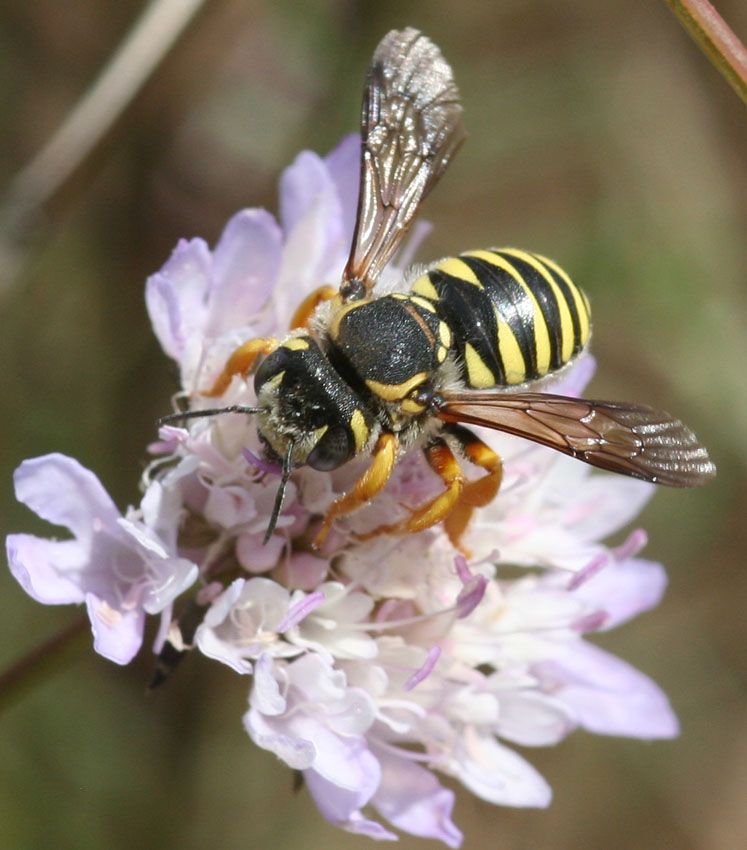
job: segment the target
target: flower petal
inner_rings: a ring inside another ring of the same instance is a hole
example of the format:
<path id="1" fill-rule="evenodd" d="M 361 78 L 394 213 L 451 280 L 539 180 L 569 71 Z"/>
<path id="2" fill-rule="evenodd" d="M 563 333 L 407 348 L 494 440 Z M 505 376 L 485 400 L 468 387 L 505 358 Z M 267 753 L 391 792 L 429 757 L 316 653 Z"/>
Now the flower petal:
<path id="1" fill-rule="evenodd" d="M 566 650 L 561 657 L 534 665 L 532 670 L 552 688 L 555 696 L 573 709 L 581 725 L 588 730 L 600 734 L 656 739 L 674 737 L 680 732 L 677 719 L 665 695 L 652 680 L 625 662 L 592 645 L 579 641 L 571 651 Z"/>
<path id="2" fill-rule="evenodd" d="M 461 753 L 457 753 L 458 760 L 455 772 L 462 783 L 481 798 L 493 803 L 518 807 L 547 807 L 553 793 L 544 778 L 524 759 L 515 752 L 499 743 L 491 734 L 467 728 L 464 739 L 465 746 Z"/>
<path id="3" fill-rule="evenodd" d="M 241 326 L 251 324 L 255 316 L 270 298 L 280 268 L 282 249 L 282 236 L 280 228 L 272 215 L 261 209 L 245 209 L 233 216 L 227 224 L 213 252 L 213 283 L 209 298 L 210 316 L 205 331 L 207 335 L 215 337 Z"/>
<path id="4" fill-rule="evenodd" d="M 349 134 L 326 156 L 324 160 L 336 189 L 338 197 L 340 201 L 343 225 L 342 240 L 347 247 L 352 244 L 354 228 L 357 214 L 359 191 L 359 175 L 361 159 L 361 142 L 359 134 Z"/>
<path id="5" fill-rule="evenodd" d="M 453 792 L 441 786 L 433 774 L 413 761 L 376 750 L 382 769 L 381 783 L 371 802 L 381 815 L 398 828 L 413 835 L 439 840 L 453 848 L 460 847 L 463 838 L 462 834 L 451 819 L 455 796 Z"/>
<path id="6" fill-rule="evenodd" d="M 170 257 L 160 271 L 148 278 L 145 293 L 146 305 L 154 331 L 166 354 L 177 360 L 181 359 L 187 339 L 192 332 L 202 330 L 211 278 L 212 258 L 208 247 L 204 240 L 198 238 L 190 240 L 180 240 Z"/>
<path id="7" fill-rule="evenodd" d="M 333 824 L 355 834 L 362 834 L 377 840 L 397 840 L 397 836 L 387 830 L 381 825 L 364 817 L 359 809 L 368 802 L 367 794 L 357 789 L 343 788 L 329 781 L 313 770 L 306 770 L 304 774 L 304 780 L 315 803 L 324 817 Z"/>
<path id="8" fill-rule="evenodd" d="M 77 460 L 57 453 L 47 455 L 23 461 L 14 474 L 16 498 L 48 522 L 68 528 L 80 540 L 89 541 L 96 530 L 103 529 L 117 538 L 122 539 L 117 527 L 119 512 L 95 474 L 82 466 Z"/>
<path id="9" fill-rule="evenodd" d="M 88 550 L 76 540 L 57 542 L 22 534 L 8 535 L 6 546 L 8 560 L 11 572 L 29 596 L 44 604 L 57 604 L 80 603 L 84 601 L 85 595 L 77 577 L 88 561 Z"/>
<path id="10" fill-rule="evenodd" d="M 145 617 L 143 609 L 139 608 L 124 611 L 111 608 L 106 602 L 89 592 L 86 596 L 86 603 L 94 637 L 94 648 L 97 653 L 118 664 L 128 664 L 137 653 L 142 645 Z"/>
<path id="11" fill-rule="evenodd" d="M 575 593 L 591 605 L 604 611 L 608 615 L 601 630 L 613 628 L 654 607 L 660 602 L 667 584 L 667 576 L 661 564 L 643 559 L 632 558 L 620 563 L 611 564 L 578 587 Z"/>

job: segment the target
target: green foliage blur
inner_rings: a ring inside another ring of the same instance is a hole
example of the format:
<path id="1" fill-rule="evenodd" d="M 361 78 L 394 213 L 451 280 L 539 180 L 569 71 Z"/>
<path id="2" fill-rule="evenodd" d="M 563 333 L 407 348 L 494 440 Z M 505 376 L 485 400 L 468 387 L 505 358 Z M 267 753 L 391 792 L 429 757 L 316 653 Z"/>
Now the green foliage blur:
<path id="1" fill-rule="evenodd" d="M 121 507 L 138 500 L 137 483 L 156 417 L 169 411 L 175 376 L 150 331 L 142 297 L 145 278 L 161 266 L 179 238 L 201 235 L 214 244 L 226 219 L 241 206 L 276 208 L 276 178 L 302 147 L 325 152 L 356 127 L 362 81 L 375 44 L 389 28 L 416 25 L 441 46 L 462 89 L 469 139 L 424 210 L 435 226 L 419 260 L 491 245 L 516 245 L 554 257 L 592 297 L 598 371 L 590 394 L 652 404 L 676 413 L 696 430 L 720 467 L 716 484 L 697 492 L 658 491 L 641 521 L 650 534 L 645 556 L 666 563 L 670 589 L 659 609 L 598 641 L 656 679 L 670 696 L 683 724 L 679 740 L 651 744 L 576 734 L 557 748 L 526 753 L 553 785 L 556 797 L 549 811 L 500 810 L 459 791 L 455 819 L 466 834 L 465 848 L 554 850 L 652 848 L 724 850 L 747 846 L 747 738 L 745 629 L 747 472 L 747 112 L 661 2 L 576 0 L 316 2 L 228 0 L 208 3 L 108 136 L 22 233 L 9 233 L 0 218 L 0 283 L 3 431 L 0 471 L 3 531 L 50 532 L 12 497 L 11 472 L 23 458 L 60 450 L 96 472 Z M 292 772 L 252 744 L 240 726 L 250 684 L 227 669 L 192 656 L 160 692 L 145 695 L 152 664 L 148 649 L 125 670 L 94 656 L 84 633 L 78 649 L 19 697 L 0 717 L 0 846 L 8 848 L 223 848 L 361 848 L 369 841 L 339 832 L 322 821 L 305 792 L 294 794 Z M 0 190 L 38 151 L 81 97 L 144 6 L 131 0 L 34 0 L 0 6 Z M 73 621 L 81 612 L 39 606 L 4 572 L 2 582 L 0 664 L 7 665 Z M 717 8 L 747 42 L 747 6 L 740 0 L 719 0 Z M 402 850 L 428 844 L 404 836 Z"/>

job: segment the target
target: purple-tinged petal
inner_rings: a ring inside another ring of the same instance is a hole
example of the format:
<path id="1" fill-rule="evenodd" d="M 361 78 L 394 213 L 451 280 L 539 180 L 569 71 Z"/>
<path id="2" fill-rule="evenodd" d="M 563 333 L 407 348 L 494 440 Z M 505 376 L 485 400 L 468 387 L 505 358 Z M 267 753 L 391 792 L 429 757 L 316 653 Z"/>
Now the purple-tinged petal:
<path id="1" fill-rule="evenodd" d="M 283 262 L 273 300 L 273 304 L 278 322 L 286 323 L 297 307 L 300 298 L 310 293 L 322 283 L 338 282 L 343 268 L 344 247 L 341 232 L 340 205 L 331 182 L 326 191 L 318 193 L 306 214 L 297 221 L 292 229 L 285 234 L 286 238 L 283 253 Z"/>
<path id="2" fill-rule="evenodd" d="M 598 610 L 586 614 L 578 618 L 571 623 L 570 628 L 580 633 L 602 630 L 609 620 L 609 614 L 605 611 Z"/>
<path id="3" fill-rule="evenodd" d="M 224 333 L 251 323 L 252 318 L 270 298 L 281 265 L 282 247 L 282 233 L 273 216 L 261 209 L 246 209 L 233 216 L 227 224 L 213 253 L 213 285 L 209 297 L 210 316 L 205 330 L 207 334 L 217 337 Z"/>
<path id="4" fill-rule="evenodd" d="M 653 495 L 655 485 L 635 479 L 619 476 L 588 474 L 588 470 L 576 463 L 579 473 L 586 474 L 583 486 L 566 488 L 564 494 L 558 494 L 565 499 L 566 526 L 579 540 L 589 542 L 603 539 L 626 525 L 634 519 Z M 574 490 L 579 495 L 574 499 Z"/>
<path id="5" fill-rule="evenodd" d="M 572 708 L 580 724 L 589 731 L 604 734 L 652 739 L 671 738 L 679 733 L 678 722 L 665 695 L 652 680 L 625 662 L 591 645 L 580 641 L 571 648 L 567 648 L 561 657 L 534 665 L 532 670 L 542 683 L 556 698 Z"/>
<path id="6" fill-rule="evenodd" d="M 314 762 L 316 754 L 315 748 L 312 742 L 284 732 L 273 724 L 268 722 L 266 716 L 256 709 L 251 709 L 244 715 L 244 724 L 251 738 L 258 746 L 271 752 L 293 769 L 298 770 L 306 770 Z"/>
<path id="7" fill-rule="evenodd" d="M 54 453 L 36 458 L 23 461 L 14 474 L 16 498 L 48 522 L 68 528 L 80 540 L 89 541 L 95 532 L 102 528 L 107 529 L 110 533 L 116 529 L 119 512 L 96 476 L 74 459 L 61 454 Z"/>
<path id="8" fill-rule="evenodd" d="M 586 354 L 579 357 L 573 365 L 564 374 L 561 380 L 552 386 L 552 392 L 557 394 L 575 397 L 581 396 L 596 370 L 596 363 L 595 359 L 592 355 Z"/>
<path id="9" fill-rule="evenodd" d="M 57 542 L 22 534 L 8 535 L 6 546 L 7 556 L 11 572 L 30 597 L 44 604 L 61 604 L 80 603 L 84 601 L 85 596 L 78 580 L 79 573 L 86 565 L 88 558 L 87 549 L 76 540 Z"/>
<path id="10" fill-rule="evenodd" d="M 575 590 L 575 594 L 590 604 L 604 610 L 607 616 L 602 628 L 606 630 L 615 627 L 658 605 L 666 588 L 667 576 L 661 564 L 643 559 L 632 558 L 621 563 L 613 563 Z"/>
<path id="11" fill-rule="evenodd" d="M 325 162 L 335 186 L 341 205 L 343 228 L 342 237 L 345 245 L 352 245 L 354 227 L 357 214 L 359 191 L 359 175 L 361 159 L 361 143 L 359 134 L 349 134 L 325 158 Z"/>
<path id="12" fill-rule="evenodd" d="M 322 159 L 316 153 L 307 150 L 300 153 L 291 165 L 284 170 L 280 180 L 279 208 L 280 220 L 284 234 L 289 234 L 313 208 L 319 196 L 336 190 L 330 174 Z"/>
<path id="13" fill-rule="evenodd" d="M 86 596 L 86 604 L 94 638 L 94 648 L 97 653 L 118 664 L 128 664 L 137 653 L 142 643 L 145 618 L 143 609 L 139 607 L 124 611 L 111 608 L 106 602 L 89 592 Z"/>
<path id="14" fill-rule="evenodd" d="M 453 792 L 441 786 L 433 774 L 415 762 L 384 751 L 376 750 L 382 769 L 381 783 L 372 800 L 374 807 L 394 826 L 413 835 L 439 840 L 455 849 L 461 845 L 464 836 L 451 819 L 455 796 Z"/>
<path id="15" fill-rule="evenodd" d="M 378 786 L 380 777 L 380 767 L 378 761 L 368 748 L 366 738 L 353 735 L 347 736 L 338 735 L 330 731 L 318 721 L 313 720 L 309 717 L 310 722 L 302 723 L 310 735 L 304 737 L 315 745 L 316 757 L 313 764 L 313 770 L 321 776 L 337 786 L 354 791 L 358 800 L 357 809 L 368 802 Z"/>
<path id="16" fill-rule="evenodd" d="M 161 270 L 148 279 L 145 293 L 146 305 L 154 331 L 164 350 L 171 357 L 178 360 L 183 353 L 187 338 L 191 331 L 202 329 L 211 277 L 211 267 L 212 261 L 210 251 L 204 240 L 197 238 L 190 240 L 181 240 Z"/>
<path id="17" fill-rule="evenodd" d="M 397 840 L 397 836 L 387 830 L 381 825 L 364 817 L 359 809 L 368 802 L 368 797 L 355 789 L 343 788 L 327 780 L 312 769 L 304 772 L 304 780 L 312 798 L 322 814 L 329 822 L 350 832 L 364 835 L 377 840 Z"/>

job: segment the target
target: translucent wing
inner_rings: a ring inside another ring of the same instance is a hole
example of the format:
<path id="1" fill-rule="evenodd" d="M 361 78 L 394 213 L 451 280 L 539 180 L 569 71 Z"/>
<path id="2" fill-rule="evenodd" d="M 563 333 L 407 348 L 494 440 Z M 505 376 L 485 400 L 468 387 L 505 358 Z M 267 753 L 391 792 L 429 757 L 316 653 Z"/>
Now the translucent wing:
<path id="1" fill-rule="evenodd" d="M 446 393 L 438 415 L 443 420 L 478 425 L 520 436 L 555 449 L 592 465 L 656 483 L 680 487 L 700 486 L 715 477 L 716 469 L 704 447 L 683 423 L 665 413 L 647 407 L 614 402 L 586 400 L 540 393 L 464 392 Z"/>
<path id="2" fill-rule="evenodd" d="M 438 180 L 463 140 L 462 109 L 451 69 L 435 45 L 414 28 L 387 33 L 375 51 L 365 87 L 361 122 L 362 154 L 358 214 L 351 252 L 343 277 L 341 296 L 354 301 L 370 292 L 384 267 L 400 244 L 421 203 Z"/>

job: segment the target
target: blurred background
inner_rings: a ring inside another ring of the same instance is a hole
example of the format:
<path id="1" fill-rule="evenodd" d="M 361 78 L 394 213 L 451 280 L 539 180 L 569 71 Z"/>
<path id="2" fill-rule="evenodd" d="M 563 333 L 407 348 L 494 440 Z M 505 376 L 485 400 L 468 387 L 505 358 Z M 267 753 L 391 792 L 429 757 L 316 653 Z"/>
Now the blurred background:
<path id="1" fill-rule="evenodd" d="M 227 218 L 242 205 L 275 208 L 278 173 L 303 147 L 325 152 L 356 127 L 362 83 L 374 45 L 391 28 L 413 24 L 435 39 L 453 66 L 465 105 L 469 140 L 426 207 L 424 216 L 436 225 L 418 259 L 503 243 L 555 257 L 592 296 L 598 364 L 592 394 L 653 404 L 681 415 L 707 444 L 720 470 L 716 484 L 698 492 L 659 491 L 641 519 L 651 538 L 644 555 L 667 565 L 671 586 L 660 608 L 597 641 L 658 680 L 681 718 L 682 734 L 676 741 L 648 743 L 575 734 L 558 747 L 526 753 L 554 787 L 555 801 L 546 812 L 494 808 L 459 790 L 455 819 L 465 833 L 465 847 L 546 850 L 641 847 L 716 850 L 747 847 L 747 687 L 745 546 L 747 398 L 747 111 L 681 28 L 665 4 L 624 0 L 510 0 L 451 4 L 412 0 L 367 2 L 226 0 L 205 4 L 95 150 L 37 206 L 25 211 L 14 178 L 51 137 L 88 89 L 146 6 L 132 0 L 31 0 L 0 6 L 0 284 L 3 432 L 0 472 L 3 531 L 50 532 L 12 498 L 11 472 L 23 458 L 60 450 L 95 470 L 121 508 L 135 501 L 144 448 L 175 387 L 170 366 L 150 331 L 143 303 L 144 279 L 162 265 L 179 237 L 201 235 L 213 244 Z M 192 656 L 160 693 L 144 694 L 152 663 L 149 653 L 124 670 L 93 655 L 85 634 L 77 651 L 5 709 L 0 722 L 0 846 L 14 848 L 359 848 L 369 841 L 337 831 L 322 820 L 305 792 L 293 795 L 291 771 L 251 743 L 240 727 L 249 685 L 227 669 Z M 42 607 L 28 598 L 7 572 L 2 574 L 2 667 L 78 618 L 75 610 Z M 742 0 L 719 0 L 718 9 L 747 41 L 747 7 Z M 403 849 L 436 845 L 403 836 Z"/>

